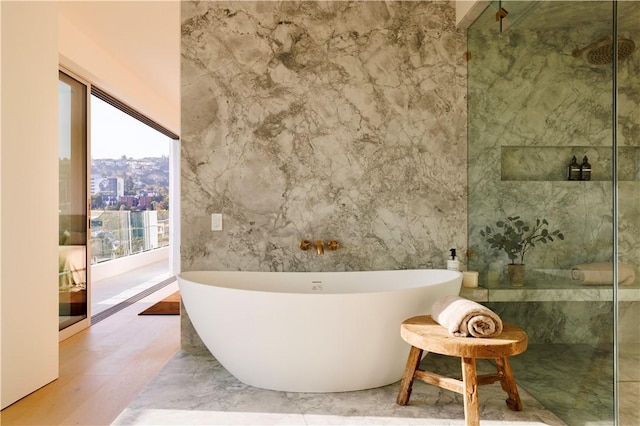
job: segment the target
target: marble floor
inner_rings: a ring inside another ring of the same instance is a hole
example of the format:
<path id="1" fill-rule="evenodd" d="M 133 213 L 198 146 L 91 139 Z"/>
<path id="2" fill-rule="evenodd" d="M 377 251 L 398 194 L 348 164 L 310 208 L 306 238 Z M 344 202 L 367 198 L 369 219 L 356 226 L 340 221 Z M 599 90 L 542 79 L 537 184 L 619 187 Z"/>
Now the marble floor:
<path id="1" fill-rule="evenodd" d="M 464 425 L 462 396 L 418 381 L 414 384 L 409 406 L 400 406 L 395 403 L 399 383 L 380 388 L 355 392 L 333 393 L 293 393 L 264 390 L 245 385 L 232 376 L 209 354 L 188 354 L 179 351 L 159 374 L 114 421 L 113 425 L 247 425 L 328 425 L 391 425 Z M 482 425 L 562 425 L 566 424 L 521 387 L 520 393 L 524 408 L 521 412 L 510 411 L 505 404 L 505 394 L 497 383 L 479 388 Z M 460 368 L 458 359 L 428 354 L 423 361 L 423 367 L 442 374 L 459 376 Z M 494 372 L 494 368 L 488 361 L 480 360 L 478 364 L 479 373 Z M 514 368 L 516 378 L 521 373 Z"/>
<path id="2" fill-rule="evenodd" d="M 614 419 L 614 358 L 611 345 L 563 344 L 534 344 L 529 346 L 526 352 L 510 359 L 516 375 L 519 387 L 526 390 L 546 407 L 552 411 L 570 426 L 594 425 L 614 425 Z M 618 426 L 640 426 L 640 344 L 619 344 L 619 413 Z"/>

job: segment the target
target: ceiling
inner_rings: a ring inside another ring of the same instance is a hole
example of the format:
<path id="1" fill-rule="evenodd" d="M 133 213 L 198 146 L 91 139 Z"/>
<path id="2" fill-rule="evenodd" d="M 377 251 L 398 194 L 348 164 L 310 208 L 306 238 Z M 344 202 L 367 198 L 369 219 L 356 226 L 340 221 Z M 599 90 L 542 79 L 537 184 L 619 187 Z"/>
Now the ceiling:
<path id="1" fill-rule="evenodd" d="M 176 0 L 151 0 L 137 1 L 128 0 L 124 1 L 58 1 L 59 13 L 130 71 L 142 80 L 147 82 L 164 98 L 173 105 L 179 105 L 180 99 L 180 2 Z"/>
<path id="2" fill-rule="evenodd" d="M 133 0 L 111 1 L 59 1 L 59 13 L 111 55 L 119 60 L 123 66 L 147 82 L 174 106 L 180 104 L 180 0 Z M 509 10 L 510 18 L 508 24 L 515 28 L 540 30 L 583 25 L 611 25 L 611 4 L 605 1 L 597 2 L 557 1 L 525 1 L 505 0 L 501 4 Z M 624 13 L 620 13 L 619 28 L 640 29 L 640 2 L 621 2 Z M 494 1 L 473 26 L 477 28 L 497 28 L 494 16 L 500 2 Z"/>

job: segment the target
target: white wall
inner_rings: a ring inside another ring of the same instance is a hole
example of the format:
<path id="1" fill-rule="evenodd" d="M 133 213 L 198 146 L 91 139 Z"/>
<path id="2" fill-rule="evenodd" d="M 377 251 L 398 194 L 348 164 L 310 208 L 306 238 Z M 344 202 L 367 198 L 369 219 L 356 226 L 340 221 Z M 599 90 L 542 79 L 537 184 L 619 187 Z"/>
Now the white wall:
<path id="1" fill-rule="evenodd" d="M 117 48 L 93 41 L 90 34 L 83 33 L 71 22 L 58 14 L 61 7 L 57 2 L 15 2 L 2 0 L 0 4 L 2 55 L 0 163 L 0 283 L 0 328 L 0 401 L 3 408 L 55 379 L 58 374 L 58 294 L 57 290 L 58 216 L 58 66 L 62 64 L 176 133 L 180 127 L 179 104 L 172 105 L 146 81 L 144 72 L 127 66 L 127 61 L 106 52 L 117 52 Z M 144 52 L 145 20 L 140 18 L 135 25 L 139 38 L 131 39 Z M 179 2 L 175 4 L 175 28 L 166 28 L 179 36 Z M 179 47 L 175 53 L 179 62 Z"/>
<path id="2" fill-rule="evenodd" d="M 72 71 L 124 102 L 175 133 L 179 134 L 180 126 L 180 104 L 170 104 L 168 99 L 157 91 L 145 78 L 145 70 L 132 69 L 127 63 L 127 57 L 116 57 L 117 46 L 110 47 L 103 44 L 109 41 L 101 35 L 93 35 L 82 32 L 77 24 L 72 22 L 63 14 L 59 14 L 59 47 L 61 63 Z M 136 34 L 132 43 L 140 44 L 141 54 L 143 54 L 144 40 L 155 32 L 145 29 L 145 19 L 139 19 Z M 175 1 L 175 28 L 167 28 L 166 31 L 174 31 L 179 38 L 180 13 L 179 3 Z M 179 63 L 179 44 L 175 54 L 175 60 Z M 100 40 L 100 45 L 94 40 Z M 166 2 L 163 7 L 167 6 Z"/>
<path id="3" fill-rule="evenodd" d="M 2 408 L 55 379 L 58 374 L 57 232 L 58 188 L 58 77 L 57 4 L 49 2 L 14 2 L 2 1 L 1 29 L 2 35 L 2 80 L 0 156 L 0 196 L 1 210 L 0 228 L 1 342 L 0 375 Z"/>
<path id="4" fill-rule="evenodd" d="M 460 29 L 467 29 L 476 20 L 489 4 L 488 0 L 456 0 L 456 26 Z"/>

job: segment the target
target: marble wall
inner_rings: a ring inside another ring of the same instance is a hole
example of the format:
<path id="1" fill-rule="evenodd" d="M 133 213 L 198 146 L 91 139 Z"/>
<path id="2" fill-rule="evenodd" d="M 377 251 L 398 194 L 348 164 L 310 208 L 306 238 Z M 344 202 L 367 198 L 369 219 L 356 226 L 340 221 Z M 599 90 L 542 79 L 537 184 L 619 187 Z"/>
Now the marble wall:
<path id="1" fill-rule="evenodd" d="M 445 267 L 449 248 L 466 249 L 467 220 L 466 89 L 465 34 L 455 29 L 455 10 L 449 2 L 318 2 L 312 1 L 244 2 L 182 2 L 182 71 L 181 256 L 182 270 L 334 271 Z M 298 248 L 301 239 L 339 240 L 340 249 L 320 255 Z M 223 213 L 223 231 L 211 231 L 211 213 Z M 187 316 L 183 322 L 183 339 L 193 343 Z"/>
<path id="2" fill-rule="evenodd" d="M 469 49 L 473 58 L 469 64 L 469 247 L 474 253 L 468 264 L 481 272 L 481 282 L 488 283 L 490 269 L 503 271 L 509 260 L 505 253 L 495 252 L 480 234 L 480 229 L 510 215 L 517 215 L 530 222 L 546 217 L 551 229 L 560 229 L 566 240 L 537 246 L 526 257 L 527 268 L 566 270 L 577 264 L 612 260 L 613 253 L 612 130 L 611 120 L 613 112 L 612 65 L 591 65 L 583 57 L 575 58 L 572 51 L 586 46 L 611 32 L 612 17 L 610 2 L 595 2 L 593 8 L 602 7 L 602 13 L 594 13 L 577 2 L 543 2 L 540 8 L 500 35 L 495 23 L 469 31 Z M 637 118 L 640 113 L 640 56 L 637 52 L 618 64 L 618 119 L 619 227 L 619 259 L 636 267 L 640 262 L 640 217 L 638 213 L 640 140 Z M 580 162 L 587 155 L 594 171 L 590 182 L 567 182 L 566 168 L 574 154 Z M 621 36 L 640 40 L 640 29 L 620 26 Z M 563 21 L 563 11 L 571 18 Z"/>
<path id="3" fill-rule="evenodd" d="M 532 223 L 537 218 L 547 218 L 551 230 L 560 229 L 566 240 L 537 245 L 525 258 L 527 269 L 548 274 L 529 273 L 525 288 L 576 288 L 567 271 L 576 264 L 610 261 L 614 255 L 613 176 L 613 138 L 612 123 L 614 99 L 612 64 L 594 65 L 585 61 L 586 52 L 577 58 L 572 53 L 612 33 L 612 2 L 584 2 L 520 2 L 510 17 L 512 25 L 500 34 L 491 9 L 469 30 L 468 41 L 471 58 L 468 71 L 469 105 L 469 247 L 472 257 L 467 260 L 470 268 L 480 271 L 480 285 L 508 289 L 506 276 L 507 254 L 493 250 L 479 231 L 503 218 L 515 214 Z M 638 277 L 640 261 L 640 129 L 637 119 L 640 115 L 640 55 L 637 51 L 617 64 L 617 114 L 618 232 L 618 255 L 620 260 L 633 266 Z M 489 303 L 506 321 L 516 323 L 528 330 L 531 343 L 612 343 L 614 334 L 613 323 L 614 309 L 611 301 L 546 300 L 538 293 L 544 301 Z M 638 302 L 628 301 L 618 305 L 619 341 L 640 341 L 640 334 L 637 326 Z M 620 36 L 640 42 L 640 7 L 623 1 L 618 27 Z M 580 160 L 586 154 L 592 166 L 592 180 L 587 182 L 566 181 L 566 167 L 574 154 Z M 640 283 L 640 278 L 636 278 L 635 289 Z"/>

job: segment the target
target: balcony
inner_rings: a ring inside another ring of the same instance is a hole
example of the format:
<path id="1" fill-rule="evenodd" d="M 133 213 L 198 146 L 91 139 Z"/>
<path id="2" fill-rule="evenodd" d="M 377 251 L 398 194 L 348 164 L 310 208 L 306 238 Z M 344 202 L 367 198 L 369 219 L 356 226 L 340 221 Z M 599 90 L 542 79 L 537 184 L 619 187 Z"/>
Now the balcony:
<path id="1" fill-rule="evenodd" d="M 166 282 L 170 277 L 169 252 L 170 254 L 169 239 L 170 220 L 168 211 L 113 211 L 91 210 L 91 266 L 92 298 L 91 309 L 92 317 L 111 309 L 133 297 L 153 290 L 158 284 Z"/>
<path id="2" fill-rule="evenodd" d="M 165 210 L 161 211 L 91 211 L 91 264 L 95 265 L 104 262 L 169 246 L 169 212 Z"/>

